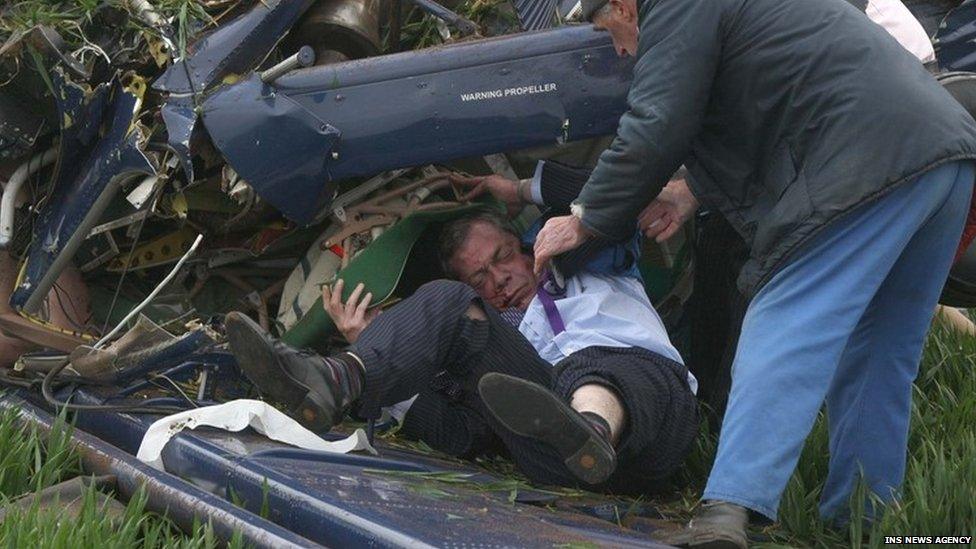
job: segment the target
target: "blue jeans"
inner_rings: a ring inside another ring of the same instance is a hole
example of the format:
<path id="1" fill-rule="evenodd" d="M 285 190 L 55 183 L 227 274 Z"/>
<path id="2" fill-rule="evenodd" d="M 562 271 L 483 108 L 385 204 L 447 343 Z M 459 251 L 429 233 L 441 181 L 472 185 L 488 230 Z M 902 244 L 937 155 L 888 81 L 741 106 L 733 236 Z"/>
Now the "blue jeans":
<path id="1" fill-rule="evenodd" d="M 827 401 L 831 460 L 819 511 L 824 518 L 845 520 L 849 497 L 861 470 L 868 487 L 887 501 L 896 496 L 904 476 L 912 390 L 928 328 L 963 228 L 973 188 L 974 165 L 967 161 L 942 165 L 833 223 L 806 245 L 754 296 L 745 317 L 732 372 L 732 387 L 717 454 L 703 498 L 740 504 L 775 520 L 779 502 L 822 404 Z"/>

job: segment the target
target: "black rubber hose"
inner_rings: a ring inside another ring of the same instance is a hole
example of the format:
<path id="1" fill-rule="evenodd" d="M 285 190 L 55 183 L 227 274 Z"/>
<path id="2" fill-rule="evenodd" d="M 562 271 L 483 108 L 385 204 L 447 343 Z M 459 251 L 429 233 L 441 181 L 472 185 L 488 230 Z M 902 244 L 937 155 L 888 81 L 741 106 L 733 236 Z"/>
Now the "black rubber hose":
<path id="1" fill-rule="evenodd" d="M 52 384 L 61 372 L 71 363 L 66 358 L 63 363 L 52 369 L 45 375 L 41 385 L 41 392 L 46 402 L 55 407 L 56 412 L 65 409 L 72 411 L 109 412 L 120 412 L 140 414 L 156 414 L 167 415 L 184 411 L 186 408 L 157 406 L 142 406 L 130 404 L 106 405 L 83 405 L 60 401 L 53 393 Z M 83 379 L 76 378 L 72 380 L 84 383 Z"/>

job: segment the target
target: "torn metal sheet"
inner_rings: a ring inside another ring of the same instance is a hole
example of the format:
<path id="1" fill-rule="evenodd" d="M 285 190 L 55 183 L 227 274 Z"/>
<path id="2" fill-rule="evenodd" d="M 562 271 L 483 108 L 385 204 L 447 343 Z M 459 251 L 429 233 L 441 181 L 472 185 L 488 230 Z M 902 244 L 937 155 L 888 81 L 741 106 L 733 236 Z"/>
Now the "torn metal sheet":
<path id="1" fill-rule="evenodd" d="M 167 144 L 176 155 L 182 167 L 188 183 L 193 182 L 195 177 L 191 154 L 191 142 L 197 121 L 197 115 L 194 109 L 193 98 L 189 96 L 171 96 L 162 107 L 160 111 L 167 130 Z"/>
<path id="2" fill-rule="evenodd" d="M 195 174 L 191 158 L 191 142 L 197 122 L 197 95 L 222 82 L 227 77 L 245 74 L 254 69 L 261 63 L 312 3 L 313 0 L 270 0 L 256 3 L 252 9 L 230 22 L 223 25 L 194 43 L 186 57 L 175 62 L 153 83 L 153 89 L 171 93 L 160 111 L 167 130 L 169 147 L 176 153 L 188 182 L 194 181 Z"/>
<path id="3" fill-rule="evenodd" d="M 101 86 L 89 93 L 59 77 L 58 104 L 63 117 L 61 152 L 51 198 L 43 207 L 35 226 L 22 275 L 10 300 L 13 307 L 35 314 L 60 273 L 72 258 L 125 180 L 137 173 L 152 175 L 156 173 L 154 163 L 141 149 L 143 134 L 136 121 L 141 101 L 141 89 L 136 80 L 130 88 L 117 83 L 113 86 L 109 106 L 107 88 Z M 104 134 L 97 133 L 104 120 L 105 126 Z"/>
<path id="4" fill-rule="evenodd" d="M 220 91 L 204 105 L 204 122 L 215 144 L 238 174 L 249 183 L 261 197 L 292 220 L 306 224 L 331 196 L 335 187 L 329 184 L 328 166 L 332 161 L 332 151 L 340 138 L 339 131 L 283 94 L 275 93 L 274 88 L 262 82 L 259 75 L 253 74 L 244 81 Z"/>
<path id="5" fill-rule="evenodd" d="M 255 3 L 253 8 L 232 21 L 225 23 L 193 44 L 186 57 L 174 63 L 153 84 L 154 89 L 175 94 L 191 94 L 203 92 L 222 81 L 226 76 L 246 74 L 257 67 L 315 0 L 264 0 Z"/>

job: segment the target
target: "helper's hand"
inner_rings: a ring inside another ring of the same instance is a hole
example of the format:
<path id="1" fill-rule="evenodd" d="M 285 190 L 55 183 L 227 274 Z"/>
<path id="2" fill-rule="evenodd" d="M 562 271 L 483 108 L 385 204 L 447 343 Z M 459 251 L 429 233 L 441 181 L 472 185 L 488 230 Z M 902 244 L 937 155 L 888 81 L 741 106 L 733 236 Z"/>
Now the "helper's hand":
<path id="1" fill-rule="evenodd" d="M 571 215 L 552 218 L 548 220 L 538 234 L 534 247 L 534 255 L 535 261 L 534 270 L 536 274 L 540 274 L 552 258 L 562 253 L 576 248 L 593 235 L 582 225 L 579 218 Z"/>
<path id="2" fill-rule="evenodd" d="M 380 312 L 379 308 L 368 310 L 369 305 L 372 298 L 372 293 L 367 293 L 360 301 L 360 297 L 365 287 L 363 283 L 358 284 L 344 305 L 341 301 L 344 281 L 340 278 L 331 290 L 328 284 L 322 287 L 323 306 L 340 332 L 349 343 L 354 343 L 362 332 Z"/>
<path id="3" fill-rule="evenodd" d="M 451 174 L 450 181 L 454 184 L 468 190 L 461 197 L 461 201 L 468 201 L 487 193 L 505 204 L 509 216 L 513 217 L 519 213 L 524 204 L 523 200 L 518 193 L 518 183 L 496 174 L 484 176 L 467 177 Z"/>
<path id="4" fill-rule="evenodd" d="M 651 201 L 638 217 L 638 226 L 647 238 L 654 238 L 658 242 L 662 242 L 672 237 L 687 220 L 691 218 L 699 207 L 699 203 L 692 193 L 685 179 L 672 179 L 655 199 Z"/>

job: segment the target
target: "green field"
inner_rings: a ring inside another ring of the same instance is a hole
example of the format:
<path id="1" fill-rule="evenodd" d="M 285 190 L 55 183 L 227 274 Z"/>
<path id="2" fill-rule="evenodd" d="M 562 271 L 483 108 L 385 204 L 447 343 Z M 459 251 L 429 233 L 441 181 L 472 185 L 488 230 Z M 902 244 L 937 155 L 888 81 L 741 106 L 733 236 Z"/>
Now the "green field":
<path id="1" fill-rule="evenodd" d="M 753 530 L 754 537 L 767 546 L 838 547 L 881 547 L 885 535 L 976 535 L 976 341 L 936 328 L 930 336 L 916 388 L 904 497 L 898 505 L 885 508 L 871 525 L 856 519 L 849 528 L 837 531 L 817 520 L 817 502 L 827 468 L 827 442 L 824 418 L 819 419 L 783 501 L 779 523 Z M 80 517 L 67 519 L 58 509 L 31 508 L 0 522 L 0 547 L 213 547 L 218 544 L 211 530 L 203 524 L 191 535 L 183 534 L 164 518 L 145 511 L 145 498 L 135 498 L 127 504 L 121 517 L 104 513 L 93 491 L 82 501 Z M 68 450 L 64 434 L 45 441 L 35 433 L 22 431 L 11 413 L 0 413 L 0 506 L 17 496 L 44 488 L 81 473 L 77 455 Z M 704 432 L 684 471 L 688 486 L 681 494 L 659 503 L 663 512 L 676 521 L 683 522 L 691 516 L 714 454 L 715 438 Z M 860 493 L 851 508 L 863 509 L 864 493 Z"/>

